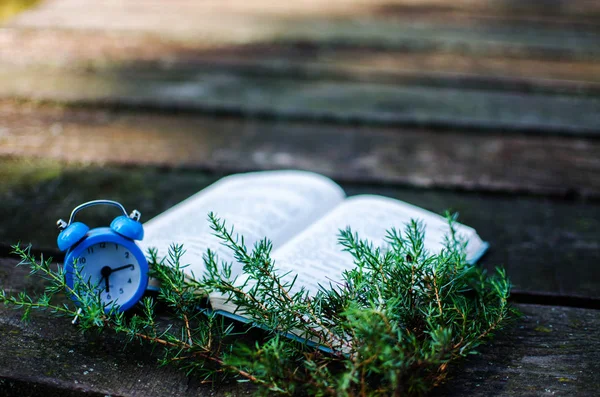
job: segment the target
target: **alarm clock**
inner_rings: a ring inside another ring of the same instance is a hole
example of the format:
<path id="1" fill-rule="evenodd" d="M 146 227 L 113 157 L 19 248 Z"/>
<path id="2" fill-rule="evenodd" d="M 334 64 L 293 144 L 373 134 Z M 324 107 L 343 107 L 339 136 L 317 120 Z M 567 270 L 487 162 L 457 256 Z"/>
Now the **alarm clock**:
<path id="1" fill-rule="evenodd" d="M 143 226 L 139 221 L 141 214 L 135 209 L 129 216 L 125 209 L 120 203 L 110 200 L 94 200 L 80 205 L 73 209 L 68 223 L 61 219 L 57 221 L 60 233 L 57 239 L 58 248 L 62 251 L 66 251 L 64 265 L 66 284 L 71 291 L 75 291 L 78 283 L 87 283 L 91 286 L 93 291 L 99 295 L 107 313 L 114 308 L 118 311 L 125 311 L 133 307 L 142 297 L 148 285 L 148 263 L 141 249 L 136 245 L 135 240 L 142 240 L 144 235 Z M 74 222 L 75 216 L 78 212 L 86 208 L 101 205 L 107 205 L 119 208 L 122 214 L 114 219 L 108 227 L 100 227 L 92 229 L 80 222 Z M 77 294 L 71 294 L 74 300 L 78 303 Z"/>

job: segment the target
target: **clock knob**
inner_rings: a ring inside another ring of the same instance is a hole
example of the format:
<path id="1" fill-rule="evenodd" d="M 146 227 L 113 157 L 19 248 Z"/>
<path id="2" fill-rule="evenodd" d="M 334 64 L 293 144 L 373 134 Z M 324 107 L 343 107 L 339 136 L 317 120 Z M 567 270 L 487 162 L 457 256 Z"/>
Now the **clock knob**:
<path id="1" fill-rule="evenodd" d="M 59 219 L 56 223 L 57 226 L 60 231 L 64 230 L 68 225 L 63 219 Z"/>
<path id="2" fill-rule="evenodd" d="M 130 218 L 134 220 L 139 222 L 140 218 L 141 218 L 141 214 L 138 210 L 134 209 L 129 215 L 129 219 Z"/>

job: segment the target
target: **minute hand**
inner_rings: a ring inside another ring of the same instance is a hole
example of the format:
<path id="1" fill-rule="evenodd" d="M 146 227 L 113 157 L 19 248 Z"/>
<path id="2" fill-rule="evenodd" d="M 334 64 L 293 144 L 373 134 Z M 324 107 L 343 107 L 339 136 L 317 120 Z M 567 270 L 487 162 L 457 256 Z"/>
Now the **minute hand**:
<path id="1" fill-rule="evenodd" d="M 122 270 L 129 268 L 134 268 L 134 266 L 133 264 L 129 264 L 127 265 L 112 269 L 112 272 L 114 272 Z"/>

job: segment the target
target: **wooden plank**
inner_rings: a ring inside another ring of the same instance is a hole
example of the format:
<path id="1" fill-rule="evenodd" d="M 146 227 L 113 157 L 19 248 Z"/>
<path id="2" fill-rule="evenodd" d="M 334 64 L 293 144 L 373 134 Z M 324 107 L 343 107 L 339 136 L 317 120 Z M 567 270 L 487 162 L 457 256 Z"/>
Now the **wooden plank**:
<path id="1" fill-rule="evenodd" d="M 463 368 L 456 368 L 452 378 L 446 385 L 432 394 L 438 396 L 452 395 L 511 396 L 548 396 L 552 395 L 569 396 L 595 395 L 600 381 L 599 350 L 596 346 L 600 343 L 596 322 L 600 320 L 600 311 L 594 310 L 528 305 L 518 305 L 524 316 L 514 328 L 491 344 L 480 349 L 481 354 L 469 359 Z"/>
<path id="2" fill-rule="evenodd" d="M 6 29 L 0 31 L 0 57 L 4 66 L 40 68 L 52 68 L 89 71 L 126 69 L 145 70 L 152 68 L 159 70 L 199 70 L 216 69 L 241 74 L 259 74 L 300 79 L 319 79 L 376 82 L 398 85 L 418 85 L 500 91 L 520 91 L 551 94 L 600 95 L 600 62 L 576 60 L 554 59 L 545 60 L 478 55 L 474 56 L 452 53 L 421 53 L 401 51 L 383 51 L 361 47 L 321 47 L 313 45 L 241 45 L 212 48 L 201 43 L 153 38 L 137 35 L 118 35 L 108 32 L 31 31 Z"/>
<path id="3" fill-rule="evenodd" d="M 496 0 L 480 1 L 462 0 L 458 1 L 436 0 L 415 1 L 411 0 L 397 0 L 384 2 L 375 1 L 372 8 L 387 16 L 393 16 L 397 18 L 418 18 L 459 19 L 468 17 L 495 20 L 523 21 L 553 24 L 595 25 L 598 21 L 599 9 L 597 2 L 593 0 L 558 2 L 552 0 L 532 1 L 512 1 Z"/>
<path id="4" fill-rule="evenodd" d="M 243 44 L 214 47 L 200 40 L 192 41 L 159 38 L 133 34 L 125 35 L 102 31 L 83 31 L 2 29 L 0 33 L 0 58 L 4 65 L 56 67 L 90 70 L 127 65 L 139 65 L 152 66 L 160 69 L 205 67 L 224 68 L 235 66 L 250 68 L 264 68 L 266 73 L 320 75 L 338 73 L 351 74 L 354 79 L 364 79 L 371 75 L 382 74 L 393 76 L 405 84 L 414 78 L 422 82 L 426 77 L 464 80 L 470 77 L 477 80 L 483 87 L 488 86 L 496 79 L 505 83 L 525 80 L 534 88 L 557 85 L 564 89 L 574 85 L 581 91 L 600 82 L 600 63 L 595 61 L 556 59 L 535 59 L 482 55 L 473 56 L 446 52 L 436 53 L 381 50 L 359 47 L 349 47 L 320 46 L 316 43 L 307 43 L 299 45 L 269 44 Z M 503 85 L 497 84 L 493 89 L 500 89 Z"/>
<path id="5" fill-rule="evenodd" d="M 430 15 L 463 13 L 471 15 L 493 15 L 500 16 L 538 18 L 552 17 L 551 19 L 573 17 L 581 18 L 590 17 L 599 17 L 600 7 L 594 0 L 573 0 L 564 3 L 548 0 L 509 2 L 502 0 L 489 0 L 485 1 L 461 0 L 452 1 L 440 0 L 347 0 L 312 1 L 289 3 L 275 3 L 263 0 L 248 2 L 241 0 L 229 0 L 225 3 L 214 0 L 199 2 L 192 0 L 173 0 L 167 1 L 173 8 L 165 8 L 165 0 L 131 0 L 126 6 L 118 0 L 104 0 L 102 6 L 103 8 L 131 14 L 150 12 L 158 10 L 168 13 L 183 11 L 189 12 L 217 14 L 226 13 L 236 13 L 246 15 L 262 14 L 273 15 L 287 15 L 292 14 L 341 16 L 372 12 L 383 12 L 400 14 L 404 11 L 410 18 L 416 14 L 425 16 Z M 45 1 L 44 9 L 37 12 L 48 12 L 48 9 L 59 9 L 64 12 L 74 12 L 89 4 L 82 0 Z"/>
<path id="6" fill-rule="evenodd" d="M 202 385 L 200 379 L 188 378 L 182 372 L 166 367 L 159 367 L 157 362 L 158 356 L 134 344 L 126 346 L 124 340 L 105 333 L 84 335 L 71 325 L 69 319 L 57 319 L 41 313 L 34 313 L 32 322 L 27 324 L 20 321 L 20 313 L 2 306 L 0 310 L 0 334 L 4 335 L 0 343 L 0 394 L 4 396 L 99 396 L 111 395 L 120 396 L 183 396 L 202 395 L 235 396 L 248 395 L 250 388 L 233 384 L 221 386 L 214 391 L 211 385 Z M 0 288 L 16 291 L 26 290 L 32 293 L 39 292 L 42 286 L 39 280 L 31 280 L 26 268 L 15 268 L 16 260 L 0 259 Z"/>
<path id="7" fill-rule="evenodd" d="M 597 135 L 600 130 L 600 98 L 576 96 L 470 90 L 448 87 L 404 86 L 373 82 L 309 79 L 237 73 L 225 70 L 185 70 L 167 71 L 127 69 L 107 70 L 89 73 L 79 71 L 22 69 L 0 65 L 0 98 L 22 98 L 70 104 L 79 104 L 186 111 L 213 114 L 217 113 L 276 119 L 324 121 L 338 123 L 426 126 L 440 128 L 459 128 L 475 130 L 526 131 L 540 133 Z"/>
<path id="8" fill-rule="evenodd" d="M 438 50 L 477 53 L 503 53 L 545 56 L 549 54 L 583 58 L 597 58 L 599 53 L 597 25 L 599 19 L 596 6 L 583 2 L 571 7 L 564 7 L 564 12 L 569 16 L 569 10 L 577 10 L 571 20 L 593 18 L 591 29 L 569 25 L 538 23 L 539 18 L 550 15 L 551 20 L 560 19 L 561 8 L 549 6 L 550 13 L 539 12 L 540 7 L 518 7 L 504 6 L 502 11 L 491 17 L 469 17 L 452 20 L 446 12 L 432 19 L 430 10 L 416 3 L 409 6 L 380 1 L 375 2 L 339 1 L 330 2 L 316 1 L 305 4 L 283 4 L 275 6 L 270 2 L 203 2 L 180 1 L 167 7 L 161 2 L 129 2 L 125 4 L 115 1 L 89 3 L 79 0 L 55 0 L 17 17 L 11 26 L 20 28 L 39 29 L 105 30 L 154 34 L 162 37 L 197 38 L 214 45 L 237 43 L 284 42 L 317 42 L 330 45 L 359 45 L 416 50 Z M 527 10 L 530 17 L 520 21 L 502 18 L 507 15 L 522 15 Z"/>
<path id="9" fill-rule="evenodd" d="M 102 7 L 132 14 L 160 10 L 166 12 L 177 12 L 181 10 L 188 12 L 219 14 L 233 12 L 246 15 L 262 14 L 273 15 L 287 15 L 291 14 L 340 16 L 371 12 L 384 12 L 401 14 L 404 10 L 408 16 L 421 15 L 453 14 L 461 12 L 472 15 L 489 15 L 523 17 L 541 17 L 563 18 L 572 16 L 577 18 L 598 17 L 600 13 L 600 6 L 593 0 L 574 0 L 564 3 L 548 0 L 509 2 L 502 0 L 475 1 L 471 0 L 458 0 L 450 2 L 446 0 L 348 0 L 313 1 L 289 3 L 275 3 L 263 0 L 248 2 L 241 0 L 230 0 L 223 2 L 212 0 L 197 2 L 193 0 L 169 0 L 172 9 L 165 8 L 165 0 L 132 0 L 126 6 L 118 0 L 104 0 Z M 45 1 L 45 10 L 37 10 L 45 13 L 49 9 L 59 9 L 65 12 L 77 11 L 87 4 L 84 0 Z"/>
<path id="10" fill-rule="evenodd" d="M 423 190 L 348 181 L 340 183 L 348 194 L 379 194 L 400 199 L 439 213 L 449 209 L 460 212 L 462 221 L 476 229 L 482 238 L 490 242 L 491 248 L 480 264 L 492 270 L 497 264 L 505 267 L 515 287 L 515 291 L 529 301 L 531 296 L 549 294 L 555 303 L 557 297 L 570 297 L 600 300 L 600 252 L 597 232 L 600 228 L 600 204 L 596 202 L 569 201 L 520 195 L 453 192 L 437 190 Z M 36 248 L 55 251 L 56 228 L 55 223 L 58 218 L 67 216 L 75 206 L 89 200 L 101 198 L 111 198 L 121 202 L 128 208 L 136 208 L 142 212 L 143 220 L 147 220 L 214 182 L 221 174 L 199 172 L 191 169 L 140 167 L 126 167 L 65 165 L 51 161 L 4 161 L 0 173 L 3 182 L 0 194 L 0 220 L 0 241 L 4 246 L 18 242 L 33 243 Z M 114 216 L 112 212 L 97 211 L 86 215 L 82 220 L 92 226 L 103 226 Z M 588 306 L 596 307 L 592 301 Z M 67 152 L 72 148 L 64 147 Z"/>
<path id="11" fill-rule="evenodd" d="M 403 128 L 341 126 L 313 123 L 280 123 L 190 116 L 162 115 L 28 105 L 0 101 L 0 155 L 19 157 L 44 157 L 62 161 L 98 164 L 120 164 L 180 167 L 226 172 L 233 172 L 257 169 L 298 168 L 319 172 L 344 181 L 429 187 L 454 188 L 464 190 L 531 193 L 558 196 L 600 197 L 600 141 L 582 138 L 517 136 L 504 133 L 466 134 L 459 130 L 441 132 Z"/>
<path id="12" fill-rule="evenodd" d="M 7 396 L 22 396 L 24 391 L 36 390 L 38 395 L 98 395 L 143 396 L 246 395 L 252 390 L 241 385 L 220 385 L 213 388 L 192 377 L 188 378 L 168 367 L 158 368 L 155 357 L 148 350 L 135 345 L 124 346 L 122 340 L 108 333 L 82 335 L 70 323 L 69 319 L 55 319 L 43 314 L 34 313 L 31 323 L 26 324 L 19 321 L 20 313 L 0 307 L 0 363 L 0 391 Z M 596 330 L 600 324 L 600 311 L 595 310 L 527 305 L 517 306 L 526 315 L 488 347 L 481 348 L 482 354 L 470 359 L 462 366 L 456 368 L 451 379 L 436 395 L 459 396 L 468 394 L 473 396 L 542 394 L 555 392 L 561 395 L 593 395 L 600 379 L 600 338 Z M 24 279 L 27 269 L 14 270 L 14 261 L 0 258 L 0 269 L 9 271 L 19 284 L 12 289 L 20 288 L 22 284 L 14 274 L 19 272 Z M 0 285 L 6 288 L 6 277 L 0 271 Z"/>
<path id="13" fill-rule="evenodd" d="M 85 10 L 92 20 L 73 16 L 85 3 L 65 0 L 45 4 L 39 10 L 23 15 L 47 15 L 42 20 L 60 25 L 74 19 L 83 25 L 72 31 L 26 29 L 20 19 L 0 35 L 0 54 L 5 60 L 0 67 L 2 80 L 14 83 L 4 86 L 4 96 L 10 96 L 164 107 L 251 115 L 346 122 L 447 126 L 544 131 L 563 133 L 594 133 L 598 128 L 598 103 L 600 65 L 592 56 L 599 47 L 598 30 L 565 25 L 520 27 L 509 22 L 497 24 L 448 20 L 448 24 L 424 21 L 433 14 L 414 4 L 367 3 L 343 1 L 325 5 L 317 1 L 308 6 L 283 5 L 271 8 L 264 4 L 256 5 L 184 2 L 166 11 L 167 16 L 189 18 L 208 32 L 183 38 L 170 30 L 172 26 L 184 27 L 185 23 L 169 24 L 160 2 L 123 4 L 113 2 L 97 3 L 100 14 Z M 99 33 L 86 26 L 103 12 L 125 24 L 111 33 Z M 535 45 L 529 40 L 546 42 L 552 48 L 546 60 L 532 59 Z M 593 6 L 579 5 L 562 7 L 566 13 L 577 10 L 576 15 L 594 15 Z M 466 6 L 443 8 L 438 4 L 432 13 L 451 17 L 455 11 L 464 12 Z M 578 61 L 558 54 L 581 45 L 586 48 Z M 397 22 L 398 7 L 413 10 L 408 23 Z M 138 34 L 145 29 L 165 32 L 162 40 Z M 501 13 L 509 15 L 516 10 L 522 14 L 528 7 L 507 5 Z M 478 39 L 486 50 L 466 55 Z M 492 55 L 496 46 L 507 46 L 503 56 Z M 283 23 L 284 33 L 264 28 Z M 293 12 L 294 18 L 310 19 L 297 25 L 289 20 Z M 50 64 L 67 70 L 49 72 L 46 68 Z M 228 38 L 228 33 L 244 36 L 243 40 Z M 96 70 L 96 74 L 82 73 L 81 68 Z M 505 55 L 523 56 L 512 62 Z M 59 13 L 54 22 L 46 13 Z M 551 46 L 564 41 L 563 50 Z M 547 15 L 532 6 L 535 15 Z M 232 26 L 240 27 L 240 32 L 230 32 Z M 129 30 L 131 34 L 118 33 L 120 28 Z M 226 24 L 227 17 L 239 22 Z M 25 63 L 33 70 L 22 70 Z M 443 31 L 447 24 L 453 32 Z"/>
<path id="14" fill-rule="evenodd" d="M 600 25 L 600 9 L 593 0 L 571 1 L 567 4 L 552 4 L 553 0 L 541 1 L 524 1 L 512 3 L 501 0 L 478 2 L 471 1 L 449 2 L 445 0 L 422 1 L 352 0 L 317 1 L 275 4 L 268 1 L 245 2 L 241 0 L 222 2 L 216 0 L 199 2 L 184 0 L 169 1 L 166 8 L 164 0 L 150 1 L 130 1 L 125 5 L 117 0 L 104 1 L 100 4 L 91 5 L 81 0 L 55 0 L 46 2 L 36 9 L 18 18 L 14 25 L 30 27 L 55 26 L 64 27 L 65 21 L 67 26 L 82 29 L 93 27 L 97 23 L 98 17 L 87 15 L 76 22 L 75 14 L 86 9 L 102 15 L 109 15 L 116 19 L 108 22 L 125 29 L 133 27 L 144 30 L 150 28 L 158 29 L 156 15 L 160 13 L 167 18 L 177 16 L 185 22 L 192 17 L 212 19 L 221 17 L 236 16 L 248 18 L 265 17 L 288 18 L 317 18 L 323 16 L 332 19 L 363 17 L 377 17 L 384 20 L 413 21 L 424 22 L 463 21 L 470 20 L 472 24 L 477 24 L 481 20 L 492 24 L 497 21 L 505 24 L 519 21 L 531 24 L 565 25 L 582 27 Z M 167 31 L 174 28 L 162 22 Z"/>

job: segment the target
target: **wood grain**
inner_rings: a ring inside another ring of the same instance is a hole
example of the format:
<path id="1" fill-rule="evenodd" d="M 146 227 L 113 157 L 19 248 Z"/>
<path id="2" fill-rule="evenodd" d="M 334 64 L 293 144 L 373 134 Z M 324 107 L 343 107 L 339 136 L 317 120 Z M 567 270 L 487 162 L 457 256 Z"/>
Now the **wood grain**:
<path id="1" fill-rule="evenodd" d="M 355 123 L 364 124 L 424 126 L 443 128 L 460 128 L 476 130 L 489 130 L 530 131 L 540 133 L 598 135 L 600 123 L 600 99 L 565 95 L 546 96 L 542 94 L 470 90 L 448 87 L 407 86 L 368 82 L 312 79 L 302 80 L 286 77 L 241 74 L 217 70 L 177 71 L 173 73 L 157 71 L 116 70 L 94 73 L 51 71 L 36 71 L 11 68 L 3 68 L 0 64 L 0 98 L 22 98 L 68 104 L 86 104 L 90 106 L 110 106 L 172 111 L 182 110 L 210 114 L 225 114 L 275 119 L 324 121 L 341 124 Z"/>
<path id="2" fill-rule="evenodd" d="M 98 164 L 143 165 L 189 168 L 225 172 L 234 172 L 260 169 L 299 168 L 322 173 L 342 181 L 426 187 L 452 188 L 471 191 L 520 192 L 558 196 L 600 197 L 600 143 L 597 139 L 513 135 L 505 133 L 466 133 L 460 130 L 436 131 L 426 129 L 338 126 L 319 123 L 286 123 L 256 120 L 240 120 L 182 115 L 154 114 L 41 106 L 0 101 L 0 155 L 19 157 L 43 157 L 61 161 Z"/>
<path id="3" fill-rule="evenodd" d="M 169 396 L 173 395 L 184 396 L 239 396 L 249 394 L 253 389 L 239 385 L 202 385 L 199 379 L 188 377 L 167 367 L 159 368 L 156 362 L 157 356 L 137 345 L 124 346 L 123 339 L 109 333 L 81 335 L 67 319 L 53 318 L 46 314 L 34 313 L 32 321 L 27 324 L 19 321 L 20 313 L 0 307 L 0 363 L 0 391 L 4 396 L 59 395 L 72 395 Z M 600 312 L 593 310 L 527 305 L 518 305 L 524 316 L 489 346 L 481 348 L 481 354 L 456 367 L 450 380 L 438 391 L 437 395 L 458 396 L 467 394 L 477 396 L 558 393 L 562 395 L 593 395 L 599 379 L 600 343 L 596 330 L 600 324 Z M 16 280 L 17 272 L 23 279 L 27 273 L 25 268 L 14 272 L 14 260 L 0 259 L 0 270 L 9 272 Z M 0 272 L 0 286 L 7 288 L 7 277 Z M 18 281 L 13 286 L 15 290 L 23 285 Z"/>
<path id="4" fill-rule="evenodd" d="M 289 45 L 301 43 L 313 43 L 319 46 L 358 46 L 389 50 L 399 50 L 419 52 L 455 52 L 474 55 L 480 54 L 543 58 L 562 57 L 576 59 L 598 59 L 600 52 L 598 44 L 598 33 L 594 30 L 562 29 L 549 29 L 545 27 L 513 26 L 481 24 L 459 25 L 408 21 L 404 23 L 378 18 L 360 16 L 352 19 L 339 19 L 323 17 L 305 18 L 296 16 L 280 17 L 261 16 L 252 18 L 236 15 L 204 16 L 190 18 L 158 13 L 148 14 L 148 22 L 139 17 L 131 18 L 126 15 L 126 21 L 143 21 L 139 24 L 119 23 L 120 16 L 100 11 L 93 14 L 87 12 L 94 17 L 90 24 L 82 25 L 87 20 L 74 16 L 70 20 L 61 15 L 57 20 L 43 16 L 32 25 L 23 27 L 30 29 L 110 30 L 127 34 L 146 34 L 188 41 L 201 39 L 205 45 L 216 46 L 247 44 L 283 43 Z"/>
<path id="5" fill-rule="evenodd" d="M 478 356 L 470 358 L 435 395 L 595 395 L 600 379 L 599 311 L 555 306 L 549 304 L 600 307 L 600 202 L 600 2 L 593 0 L 454 0 L 322 0 L 294 2 L 231 0 L 139 0 L 121 1 L 47 0 L 0 28 L 0 289 L 40 291 L 43 286 L 7 256 L 10 244 L 31 242 L 36 250 L 56 255 L 54 222 L 82 202 L 105 196 L 141 210 L 146 220 L 231 172 L 288 168 L 309 169 L 335 178 L 349 195 L 369 193 L 398 198 L 436 212 L 453 209 L 492 246 L 480 264 L 491 271 L 502 264 L 514 284 L 515 299 L 547 305 L 519 305 L 525 316 Z M 30 324 L 19 322 L 19 313 L 0 307 L 0 394 L 8 396 L 79 396 L 248 395 L 253 390 L 233 384 L 213 388 L 173 370 L 156 366 L 156 357 L 138 346 L 123 347 L 122 340 L 106 333 L 82 336 L 68 322 L 37 313 Z M 81 219 L 92 226 L 103 225 L 112 216 L 99 210 Z"/>
<path id="6" fill-rule="evenodd" d="M 202 41 L 189 41 L 132 34 L 126 35 L 108 31 L 87 31 L 2 29 L 0 33 L 0 57 L 2 64 L 22 67 L 57 68 L 92 70 L 125 67 L 168 69 L 179 68 L 236 68 L 246 72 L 265 70 L 265 74 L 309 76 L 330 76 L 355 80 L 395 79 L 396 84 L 426 84 L 441 80 L 447 85 L 476 84 L 482 88 L 498 90 L 503 89 L 576 93 L 597 92 L 597 85 L 600 81 L 600 63 L 594 60 L 575 60 L 562 57 L 541 59 L 480 54 L 473 56 L 456 52 L 413 52 L 389 49 L 384 51 L 362 46 L 324 46 L 309 42 L 292 44 L 276 43 L 251 44 L 241 43 L 232 45 L 212 46 Z"/>
<path id="7" fill-rule="evenodd" d="M 160 1 L 123 3 L 112 1 L 90 4 L 77 0 L 55 0 L 22 15 L 0 33 L 0 77 L 4 82 L 0 96 L 102 105 L 159 108 L 295 120 L 316 120 L 333 122 L 461 128 L 595 134 L 599 128 L 598 114 L 600 30 L 592 19 L 599 14 L 596 6 L 587 1 L 571 3 L 553 2 L 536 3 L 488 2 L 483 6 L 470 2 L 457 4 L 398 2 L 320 1 L 298 4 L 195 2 L 179 1 L 167 7 Z"/>
<path id="8" fill-rule="evenodd" d="M 201 385 L 201 379 L 190 378 L 172 368 L 159 367 L 157 354 L 136 344 L 126 345 L 125 340 L 105 332 L 83 334 L 74 327 L 69 319 L 52 318 L 48 314 L 34 313 L 30 324 L 20 321 L 21 313 L 2 306 L 0 310 L 0 332 L 3 336 L 0 342 L 0 394 L 4 396 L 98 396 L 206 396 L 215 395 L 212 385 Z M 26 268 L 14 268 L 16 261 L 0 259 L 0 288 L 14 292 L 25 287 L 31 293 L 40 292 L 40 280 L 29 280 Z M 234 383 L 218 387 L 216 396 L 236 396 L 249 395 L 251 388 L 239 386 Z"/>
<path id="9" fill-rule="evenodd" d="M 599 350 L 595 347 L 600 341 L 595 325 L 600 319 L 598 310 L 589 310 L 549 306 L 517 305 L 524 315 L 509 332 L 501 336 L 489 346 L 485 346 L 480 349 L 480 355 L 470 358 L 463 368 L 455 368 L 453 377 L 445 386 L 433 393 L 434 396 L 460 395 L 502 396 L 523 396 L 527 395 L 544 396 L 554 395 L 573 396 L 594 395 L 600 378 L 598 374 L 600 367 L 598 363 Z"/>
<path id="10" fill-rule="evenodd" d="M 375 44 L 413 49 L 448 49 L 481 53 L 492 51 L 519 53 L 532 52 L 564 54 L 579 57 L 597 54 L 598 47 L 593 38 L 597 31 L 598 7 L 590 2 L 580 2 L 568 5 L 564 2 L 544 2 L 543 6 L 534 2 L 506 2 L 496 1 L 490 6 L 479 6 L 474 2 L 452 5 L 438 1 L 434 4 L 384 1 L 321 1 L 274 4 L 264 1 L 247 3 L 239 1 L 229 2 L 210 1 L 206 2 L 129 2 L 125 5 L 116 1 L 105 1 L 92 4 L 79 0 L 54 0 L 21 15 L 10 25 L 20 28 L 43 29 L 106 30 L 155 34 L 164 37 L 199 38 L 212 44 L 225 43 L 289 41 L 314 41 L 334 43 Z M 585 22 L 592 25 L 587 30 Z"/>
<path id="11" fill-rule="evenodd" d="M 472 15 L 491 14 L 519 17 L 540 17 L 553 16 L 557 18 L 575 16 L 580 18 L 598 16 L 600 7 L 594 0 L 579 0 L 563 1 L 547 0 L 514 2 L 503 0 L 476 1 L 472 0 L 457 0 L 450 2 L 446 0 L 347 0 L 311 1 L 287 3 L 276 3 L 266 0 L 258 0 L 251 2 L 240 0 L 231 0 L 224 2 L 213 0 L 198 2 L 191 0 L 171 0 L 167 2 L 172 6 L 167 8 L 164 0 L 132 0 L 126 6 L 118 0 L 105 0 L 100 7 L 134 15 L 138 12 L 150 12 L 159 10 L 166 12 L 191 12 L 216 14 L 233 12 L 246 15 L 256 14 L 285 15 L 291 14 L 310 15 L 350 15 L 368 11 L 369 9 L 386 10 L 390 13 L 394 10 L 405 10 L 408 15 L 419 14 L 428 15 L 442 13 L 464 12 Z M 48 12 L 48 10 L 60 9 L 65 12 L 74 11 L 90 5 L 83 0 L 54 0 L 48 2 L 35 12 Z"/>
<path id="12" fill-rule="evenodd" d="M 378 194 L 399 199 L 439 213 L 449 209 L 460 213 L 462 222 L 475 228 L 483 239 L 490 242 L 491 250 L 479 263 L 492 271 L 499 265 L 504 266 L 518 294 L 541 295 L 541 302 L 544 294 L 550 295 L 549 300 L 556 302 L 556 297 L 570 297 L 600 300 L 600 252 L 597 235 L 600 228 L 600 204 L 592 202 L 569 201 L 512 194 L 464 193 L 447 191 L 404 188 L 396 186 L 347 181 L 339 181 L 348 194 Z M 146 221 L 214 182 L 221 174 L 200 172 L 189 169 L 142 167 L 84 166 L 80 164 L 66 165 L 46 160 L 5 160 L 0 168 L 4 181 L 0 195 L 0 220 L 0 242 L 6 246 L 20 241 L 25 244 L 32 243 L 36 248 L 56 252 L 56 219 L 67 216 L 75 206 L 92 199 L 111 198 L 120 202 L 128 208 L 138 208 Z M 112 212 L 94 211 L 83 216 L 81 220 L 92 226 L 103 226 L 115 216 Z"/>

